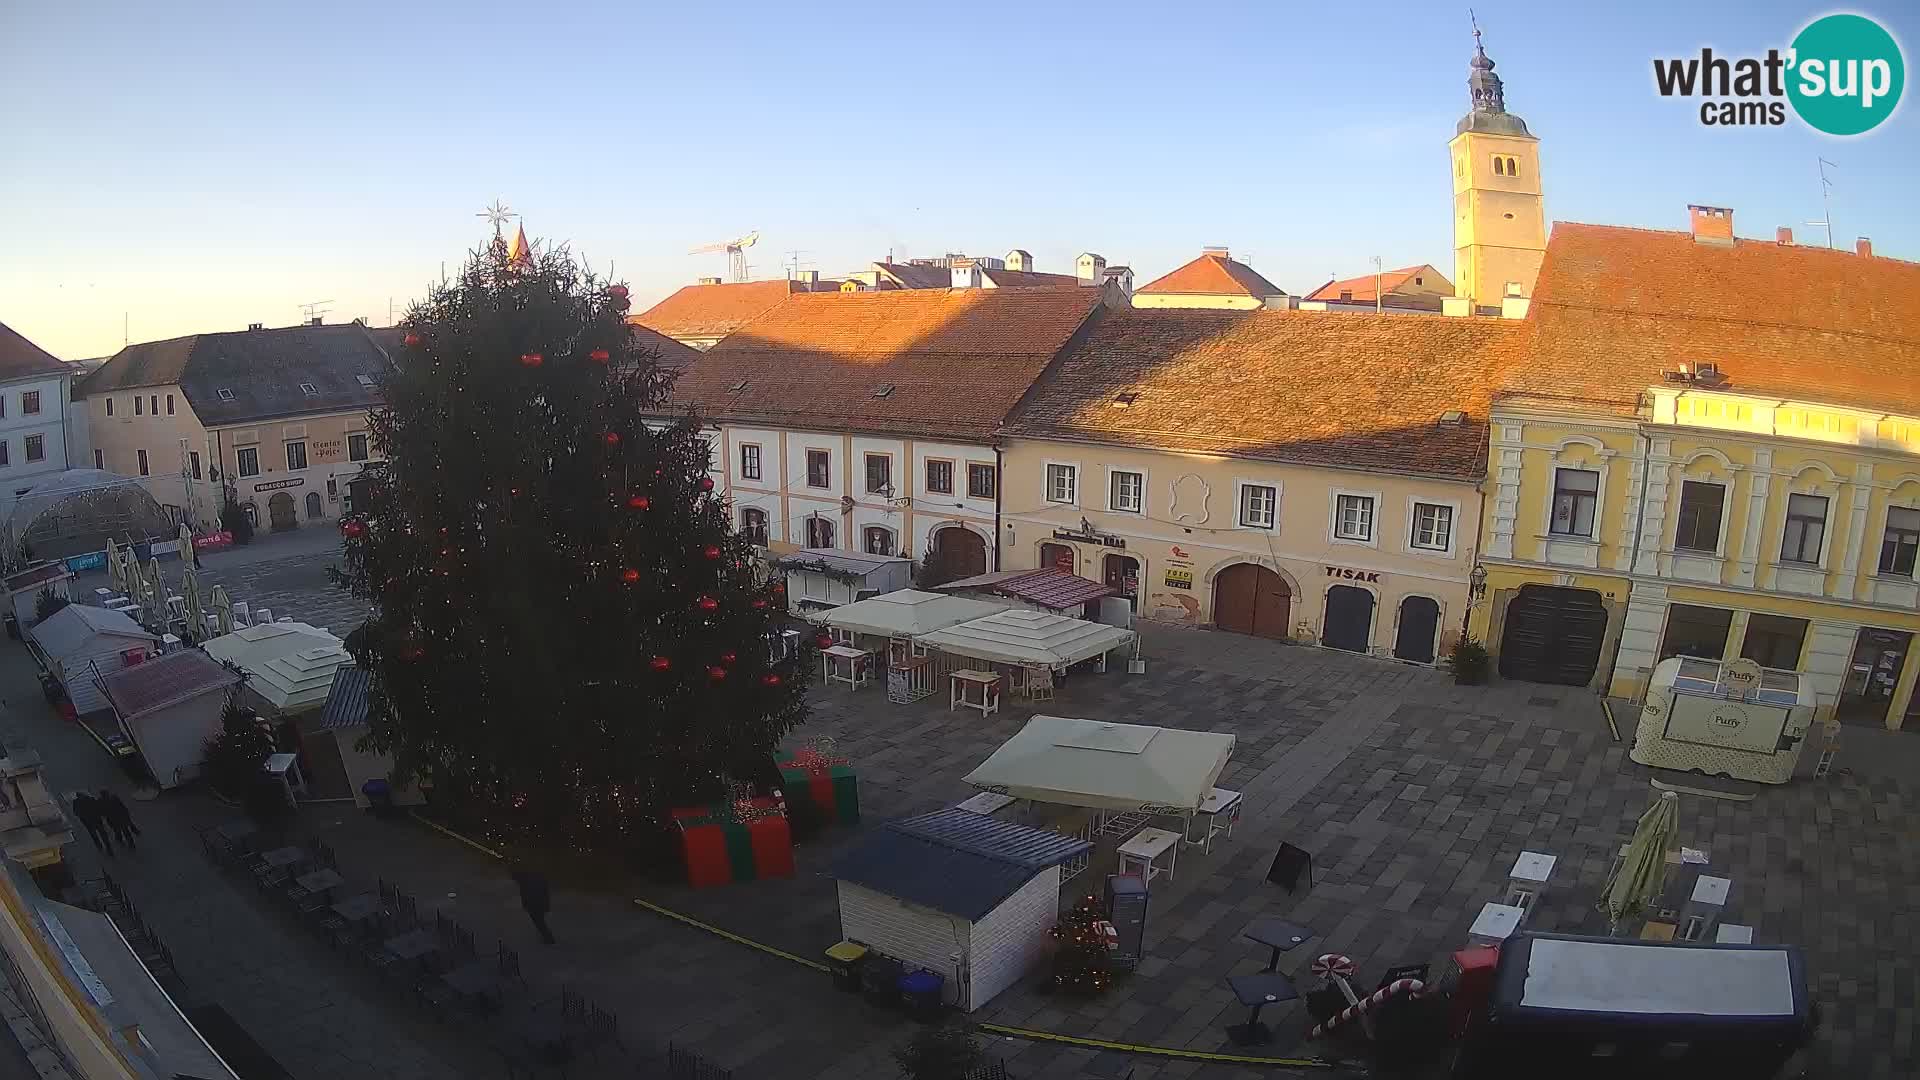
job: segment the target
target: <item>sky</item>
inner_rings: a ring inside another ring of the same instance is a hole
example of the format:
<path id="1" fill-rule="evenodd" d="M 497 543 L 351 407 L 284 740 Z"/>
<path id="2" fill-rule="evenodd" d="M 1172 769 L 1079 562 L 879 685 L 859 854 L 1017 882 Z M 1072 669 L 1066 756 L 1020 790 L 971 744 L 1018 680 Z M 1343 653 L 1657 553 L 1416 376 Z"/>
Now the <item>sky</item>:
<path id="1" fill-rule="evenodd" d="M 969 2 L 841 5 L 578 0 L 556 5 L 427 2 L 328 4 L 9 0 L 0 7 L 0 319 L 66 360 L 108 355 L 127 341 L 299 322 L 304 303 L 323 300 L 328 322 L 363 316 L 383 326 L 490 235 L 478 212 L 497 197 L 519 212 L 530 236 L 560 243 L 633 287 L 637 310 L 700 276 L 725 273 L 725 256 L 687 251 L 757 230 L 753 276 L 782 277 L 792 262 L 834 277 L 880 258 L 1031 250 L 1039 269 L 1068 273 L 1075 254 L 1091 249 L 1147 281 L 1220 244 L 1291 292 L 1385 267 L 1430 263 L 1451 274 L 1451 195 L 1446 144 L 1469 104 L 1465 80 L 1473 44 L 1466 6 L 1373 2 L 1361 10 L 1277 3 Z M 1764 53 L 1829 7 L 1784 3 L 1550 5 L 1474 0 L 1511 111 L 1540 138 L 1548 219 L 1683 229 L 1688 202 L 1733 207 L 1740 235 L 1770 237 L 1779 224 L 1821 242 L 1819 157 L 1832 161 L 1831 221 L 1841 246 L 1870 235 L 1879 254 L 1919 260 L 1920 108 L 1910 101 L 1870 135 L 1836 140 L 1802 126 L 1708 129 L 1694 104 L 1656 96 L 1653 57 Z M 1880 20 L 1919 61 L 1920 10 L 1904 0 L 1852 7 Z"/>

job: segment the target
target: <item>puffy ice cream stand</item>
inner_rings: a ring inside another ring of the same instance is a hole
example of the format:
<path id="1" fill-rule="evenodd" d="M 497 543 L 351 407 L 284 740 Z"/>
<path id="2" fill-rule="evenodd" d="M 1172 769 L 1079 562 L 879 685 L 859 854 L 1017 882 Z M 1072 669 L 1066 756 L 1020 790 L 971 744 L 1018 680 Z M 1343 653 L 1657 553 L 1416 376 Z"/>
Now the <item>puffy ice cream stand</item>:
<path id="1" fill-rule="evenodd" d="M 1815 702 L 1813 689 L 1805 674 L 1764 668 L 1749 660 L 1718 661 L 1675 656 L 1660 663 L 1653 671 L 1630 757 L 1641 764 L 1774 784 L 1785 783 L 1796 774 L 1812 721 Z"/>

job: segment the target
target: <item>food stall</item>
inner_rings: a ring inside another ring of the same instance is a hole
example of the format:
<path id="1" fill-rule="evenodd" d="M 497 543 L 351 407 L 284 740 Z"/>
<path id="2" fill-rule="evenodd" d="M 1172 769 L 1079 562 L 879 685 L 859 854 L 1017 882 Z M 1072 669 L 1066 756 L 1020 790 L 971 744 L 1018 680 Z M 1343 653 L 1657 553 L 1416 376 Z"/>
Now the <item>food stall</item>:
<path id="1" fill-rule="evenodd" d="M 803 615 L 907 588 L 911 583 L 912 561 L 904 557 L 874 555 L 837 549 L 807 548 L 773 559 L 774 568 L 786 575 L 789 612 Z"/>
<path id="2" fill-rule="evenodd" d="M 1751 660 L 1717 661 L 1675 656 L 1659 663 L 1653 673 L 1630 755 L 1634 761 L 1651 766 L 1692 771 L 1778 785 L 1794 777 L 1814 714 L 1814 689 L 1809 679 L 1800 673 L 1761 668 Z"/>
<path id="3" fill-rule="evenodd" d="M 904 589 L 822 611 L 812 617 L 845 643 L 866 648 L 860 638 L 885 639 L 888 697 L 901 704 L 929 696 L 935 691 L 931 659 L 919 639 L 927 634 L 1002 611 L 1003 604 L 911 589 Z"/>
<path id="4" fill-rule="evenodd" d="M 106 674 L 100 680 L 100 690 L 111 705 L 126 737 L 136 746 L 156 784 L 168 790 L 199 777 L 207 741 L 219 734 L 223 710 L 233 687 L 240 682 L 240 676 L 197 649 L 184 649 L 150 661 Z"/>
<path id="5" fill-rule="evenodd" d="M 1117 649 L 1132 648 L 1137 642 L 1137 632 L 1105 624 L 1022 609 L 1009 609 L 920 636 L 919 645 L 942 655 L 941 671 L 949 674 L 964 666 L 960 661 L 971 660 L 1010 666 L 1016 674 L 1031 681 L 1038 674 L 1041 683 L 1051 688 L 1050 673 L 1062 672 L 1075 663 L 1096 658 L 1104 672 L 1107 654 Z"/>

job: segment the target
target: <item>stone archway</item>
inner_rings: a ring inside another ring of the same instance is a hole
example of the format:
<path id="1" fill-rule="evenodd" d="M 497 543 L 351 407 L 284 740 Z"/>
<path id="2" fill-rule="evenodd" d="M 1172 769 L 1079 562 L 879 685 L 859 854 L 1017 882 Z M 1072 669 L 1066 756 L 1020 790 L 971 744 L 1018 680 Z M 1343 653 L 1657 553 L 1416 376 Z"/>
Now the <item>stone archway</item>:
<path id="1" fill-rule="evenodd" d="M 936 582 L 945 582 L 986 573 L 988 569 L 988 558 L 986 540 L 963 525 L 948 525 L 937 528 L 931 535 L 926 565 Z"/>
<path id="2" fill-rule="evenodd" d="M 1284 640 L 1291 636 L 1290 612 L 1293 593 L 1287 581 L 1275 570 L 1253 563 L 1236 563 L 1221 569 L 1213 579 L 1213 623 L 1220 630 Z"/>
<path id="3" fill-rule="evenodd" d="M 280 491 L 272 495 L 268 502 L 268 510 L 272 531 L 282 531 L 294 529 L 298 526 L 294 499 L 288 492 Z"/>

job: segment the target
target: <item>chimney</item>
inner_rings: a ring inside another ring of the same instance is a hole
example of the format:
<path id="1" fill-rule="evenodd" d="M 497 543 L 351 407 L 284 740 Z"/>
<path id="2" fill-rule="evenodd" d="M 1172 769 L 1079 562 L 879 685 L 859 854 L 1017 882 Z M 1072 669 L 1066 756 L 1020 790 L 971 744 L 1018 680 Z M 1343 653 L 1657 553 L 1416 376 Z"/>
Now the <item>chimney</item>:
<path id="1" fill-rule="evenodd" d="M 1231 259 L 1230 248 L 1226 246 L 1207 246 L 1203 248 L 1203 256 L 1213 256 L 1226 260 Z"/>
<path id="2" fill-rule="evenodd" d="M 817 270 L 795 270 L 793 280 L 797 283 L 811 287 L 818 283 L 819 274 Z"/>
<path id="3" fill-rule="evenodd" d="M 264 324 L 256 322 L 248 324 L 248 331 L 260 331 L 264 329 Z"/>
<path id="4" fill-rule="evenodd" d="M 316 315 L 311 318 L 310 323 L 311 326 L 319 326 L 323 325 L 323 321 L 322 317 Z"/>
<path id="5" fill-rule="evenodd" d="M 1692 237 L 1697 242 L 1731 247 L 1734 239 L 1732 209 L 1689 204 Z"/>
<path id="6" fill-rule="evenodd" d="M 1859 237 L 1856 241 L 1856 254 L 1862 257 L 1872 257 L 1873 253 L 1872 246 L 1870 238 L 1864 237 Z"/>
<path id="7" fill-rule="evenodd" d="M 1792 229 L 1789 227 L 1778 227 L 1776 231 L 1776 240 L 1779 245 L 1784 246 L 1791 246 L 1794 242 Z"/>
<path id="8" fill-rule="evenodd" d="M 722 279 L 716 275 L 709 277 L 700 277 L 696 279 L 696 285 L 718 285 L 722 283 Z"/>

